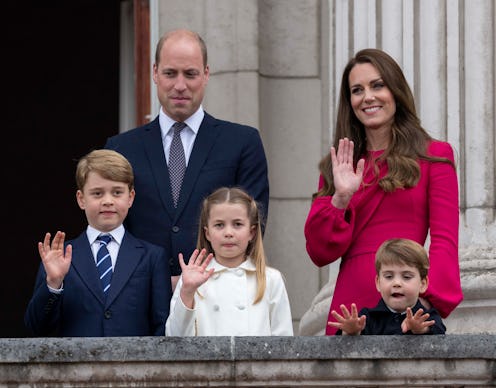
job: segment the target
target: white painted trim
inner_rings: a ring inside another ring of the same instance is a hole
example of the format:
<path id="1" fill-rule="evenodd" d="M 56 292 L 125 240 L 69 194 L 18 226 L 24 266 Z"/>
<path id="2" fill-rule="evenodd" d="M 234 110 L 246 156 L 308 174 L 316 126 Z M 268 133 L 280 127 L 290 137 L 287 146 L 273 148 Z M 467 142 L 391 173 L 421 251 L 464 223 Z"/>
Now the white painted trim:
<path id="1" fill-rule="evenodd" d="M 150 8 L 150 54 L 151 58 L 150 63 L 153 65 L 155 61 L 155 49 L 160 37 L 159 26 L 159 0 L 150 0 L 149 6 Z M 156 91 L 156 86 L 153 81 L 153 69 L 151 69 L 150 74 L 150 108 L 151 110 L 149 120 L 153 120 L 158 114 L 160 106 L 157 96 Z"/>
<path id="2" fill-rule="evenodd" d="M 123 132 L 135 127 L 136 119 L 135 89 L 134 74 L 134 50 L 133 5 L 132 0 L 128 0 L 120 2 L 120 51 L 119 66 L 120 70 L 119 75 L 119 132 Z"/>

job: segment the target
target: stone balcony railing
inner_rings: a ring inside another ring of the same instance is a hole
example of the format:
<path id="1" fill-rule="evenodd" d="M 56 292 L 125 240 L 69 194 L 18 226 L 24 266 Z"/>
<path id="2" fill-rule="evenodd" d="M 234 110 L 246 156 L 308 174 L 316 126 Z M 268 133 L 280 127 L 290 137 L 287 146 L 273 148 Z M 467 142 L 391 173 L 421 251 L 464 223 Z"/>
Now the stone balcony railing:
<path id="1" fill-rule="evenodd" d="M 496 334 L 469 335 L 410 336 L 304 337 L 137 337 L 97 338 L 15 338 L 0 339 L 0 386 L 45 387 L 224 387 L 307 387 L 410 386 L 479 387 L 496 385 Z"/>

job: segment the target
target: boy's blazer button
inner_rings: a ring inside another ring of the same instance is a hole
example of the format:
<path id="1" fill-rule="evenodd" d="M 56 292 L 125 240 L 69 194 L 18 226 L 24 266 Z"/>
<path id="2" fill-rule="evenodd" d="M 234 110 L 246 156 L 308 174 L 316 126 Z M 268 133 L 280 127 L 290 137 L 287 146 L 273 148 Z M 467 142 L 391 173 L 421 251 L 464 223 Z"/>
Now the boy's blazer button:
<path id="1" fill-rule="evenodd" d="M 173 232 L 175 233 L 179 232 L 180 228 L 177 226 L 173 226 L 172 229 Z"/>
<path id="2" fill-rule="evenodd" d="M 108 310 L 104 312 L 104 316 L 106 319 L 110 319 L 112 316 L 112 312 L 109 310 Z"/>
<path id="3" fill-rule="evenodd" d="M 169 260 L 169 264 L 171 267 L 174 263 L 174 260 L 175 259 L 171 258 Z"/>

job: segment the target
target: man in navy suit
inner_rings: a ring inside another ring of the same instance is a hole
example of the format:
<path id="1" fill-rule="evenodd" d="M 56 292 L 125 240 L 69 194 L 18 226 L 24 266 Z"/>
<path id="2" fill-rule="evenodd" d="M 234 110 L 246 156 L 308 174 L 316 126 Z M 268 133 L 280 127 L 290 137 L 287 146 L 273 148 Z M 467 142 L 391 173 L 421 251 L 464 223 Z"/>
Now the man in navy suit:
<path id="1" fill-rule="evenodd" d="M 137 194 L 135 202 L 126 220 L 126 227 L 136 236 L 162 246 L 170 253 L 169 259 L 173 288 L 181 272 L 177 254 L 182 253 L 187 261 L 196 246 L 198 230 L 200 205 L 203 199 L 220 186 L 237 186 L 245 189 L 260 204 L 265 220 L 268 214 L 269 188 L 266 156 L 259 133 L 255 128 L 214 118 L 203 110 L 202 102 L 209 75 L 206 46 L 200 35 L 188 30 L 174 30 L 164 35 L 158 43 L 153 68 L 153 79 L 157 87 L 157 93 L 161 106 L 159 114 L 153 121 L 143 126 L 109 138 L 104 146 L 122 153 L 131 163 L 136 177 L 135 185 Z M 177 203 L 174 204 L 168 167 L 170 150 L 174 132 L 172 127 L 175 122 L 187 124 L 180 134 L 187 165 Z"/>
<path id="2" fill-rule="evenodd" d="M 171 277 L 164 248 L 135 238 L 124 228 L 123 222 L 135 197 L 133 186 L 133 172 L 130 163 L 120 154 L 111 150 L 94 150 L 79 161 L 76 174 L 78 204 L 85 212 L 88 223 L 87 229 L 77 238 L 64 244 L 65 233 L 58 231 L 50 243 L 51 234 L 47 232 L 43 242 L 37 243 L 41 261 L 33 294 L 25 314 L 25 324 L 35 336 L 85 337 L 165 335 L 165 323 L 169 313 L 171 293 Z M 103 250 L 101 239 L 106 242 Z"/>

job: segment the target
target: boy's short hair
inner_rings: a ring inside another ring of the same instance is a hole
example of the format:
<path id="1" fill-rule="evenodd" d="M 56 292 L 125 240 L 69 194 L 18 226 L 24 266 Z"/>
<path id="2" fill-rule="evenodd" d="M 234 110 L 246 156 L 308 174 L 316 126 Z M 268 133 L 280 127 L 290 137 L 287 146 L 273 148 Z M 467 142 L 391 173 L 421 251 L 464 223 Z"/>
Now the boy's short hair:
<path id="1" fill-rule="evenodd" d="M 89 172 L 93 171 L 97 173 L 102 177 L 106 179 L 127 184 L 130 191 L 134 188 L 134 176 L 131 164 L 129 162 L 123 155 L 115 151 L 106 149 L 98 149 L 90 152 L 81 158 L 78 162 L 76 170 L 76 182 L 78 190 L 83 190 L 85 184 L 86 184 Z"/>
<path id="2" fill-rule="evenodd" d="M 426 251 L 423 246 L 412 240 L 401 238 L 390 239 L 383 242 L 376 253 L 375 267 L 377 275 L 379 275 L 382 265 L 387 264 L 405 264 L 409 266 L 417 268 L 419 271 L 421 279 L 425 279 L 427 277 L 429 266 L 429 259 Z"/>

